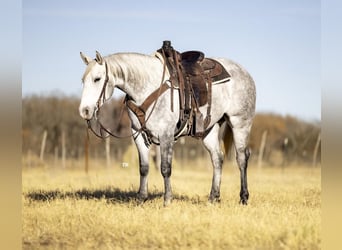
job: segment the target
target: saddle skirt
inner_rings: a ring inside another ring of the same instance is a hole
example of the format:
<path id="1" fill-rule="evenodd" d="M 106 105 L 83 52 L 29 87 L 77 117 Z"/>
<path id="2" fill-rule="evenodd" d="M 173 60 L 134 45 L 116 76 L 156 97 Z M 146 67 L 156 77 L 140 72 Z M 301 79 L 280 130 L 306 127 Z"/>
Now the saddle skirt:
<path id="1" fill-rule="evenodd" d="M 204 105 L 208 103 L 208 84 L 214 84 L 227 81 L 230 79 L 230 75 L 220 63 L 216 60 L 204 57 L 204 53 L 199 51 L 187 51 L 180 54 L 183 71 L 183 76 L 187 77 L 192 87 L 193 93 L 199 107 Z"/>

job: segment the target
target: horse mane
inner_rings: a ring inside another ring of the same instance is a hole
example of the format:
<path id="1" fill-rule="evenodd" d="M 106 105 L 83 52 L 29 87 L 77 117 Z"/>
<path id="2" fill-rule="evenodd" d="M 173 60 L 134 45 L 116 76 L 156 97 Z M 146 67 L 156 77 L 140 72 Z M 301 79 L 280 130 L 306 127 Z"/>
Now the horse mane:
<path id="1" fill-rule="evenodd" d="M 102 58 L 107 62 L 108 66 L 114 77 L 118 78 L 123 79 L 124 82 L 139 83 L 143 83 L 147 81 L 151 82 L 155 81 L 155 77 L 160 77 L 158 74 L 158 70 L 156 67 L 155 60 L 163 63 L 163 61 L 157 53 L 151 55 L 147 55 L 138 53 L 129 52 L 127 53 L 119 53 L 111 54 Z M 88 65 L 84 73 L 82 79 L 82 83 L 97 62 L 93 59 Z M 151 66 L 154 70 L 151 70 Z"/>
<path id="2" fill-rule="evenodd" d="M 151 79 L 153 72 L 149 66 L 150 66 L 153 58 L 158 60 L 155 56 L 146 55 L 138 53 L 117 53 L 104 57 L 104 59 L 108 64 L 112 73 L 115 77 L 123 79 L 126 82 L 136 83 L 138 82 L 142 83 L 147 81 Z"/>

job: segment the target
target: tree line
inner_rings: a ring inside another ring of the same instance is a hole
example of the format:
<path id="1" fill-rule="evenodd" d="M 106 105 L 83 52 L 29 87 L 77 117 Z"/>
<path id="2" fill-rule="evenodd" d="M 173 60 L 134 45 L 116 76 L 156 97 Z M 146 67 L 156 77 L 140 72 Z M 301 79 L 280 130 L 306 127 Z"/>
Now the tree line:
<path id="1" fill-rule="evenodd" d="M 78 97 L 60 95 L 48 96 L 31 95 L 22 98 L 22 151 L 23 155 L 29 154 L 39 156 L 41 152 L 44 133 L 46 137 L 44 151 L 46 158 L 61 157 L 76 159 L 84 157 L 85 149 L 85 141 L 87 137 L 87 123 L 79 116 L 78 109 L 80 101 Z M 293 162 L 304 163 L 320 162 L 320 122 L 308 122 L 292 116 L 284 116 L 268 113 L 257 113 L 254 120 L 249 142 L 252 153 L 251 161 L 257 161 L 257 157 L 260 153 L 263 136 L 265 141 L 262 154 L 263 161 L 270 165 L 289 164 Z M 130 124 L 126 113 L 122 114 L 123 99 L 112 99 L 106 107 L 108 116 L 112 116 L 114 130 L 121 135 L 130 135 Z M 197 158 L 206 154 L 199 140 L 186 137 L 182 139 L 182 143 L 177 143 L 175 149 L 175 157 Z M 132 138 L 126 139 L 110 139 L 110 149 L 112 157 L 121 162 L 123 154 L 132 143 Z M 90 145 L 89 150 L 90 157 L 105 158 L 105 140 L 96 137 L 90 131 L 89 136 Z M 179 150 L 181 146 L 183 150 Z"/>

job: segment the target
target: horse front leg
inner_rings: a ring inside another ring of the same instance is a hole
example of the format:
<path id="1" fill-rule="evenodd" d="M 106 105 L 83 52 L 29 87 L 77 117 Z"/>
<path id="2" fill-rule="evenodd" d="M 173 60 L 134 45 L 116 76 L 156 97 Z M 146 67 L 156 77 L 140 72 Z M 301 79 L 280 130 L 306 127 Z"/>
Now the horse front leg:
<path id="1" fill-rule="evenodd" d="M 141 134 L 139 134 L 134 140 L 138 151 L 139 159 L 139 163 L 140 183 L 139 190 L 137 195 L 138 199 L 142 201 L 146 201 L 148 197 L 148 183 L 149 163 L 149 149 L 145 144 L 144 140 Z"/>
<path id="2" fill-rule="evenodd" d="M 164 206 L 168 206 L 171 203 L 172 199 L 171 179 L 172 165 L 173 143 L 174 145 L 173 138 L 172 136 L 171 138 L 167 138 L 163 140 L 160 140 L 160 144 L 161 162 L 161 168 L 160 166 L 162 177 L 163 175 L 164 183 L 164 192 L 165 190 L 164 197 Z"/>
<path id="3" fill-rule="evenodd" d="M 221 201 L 220 200 L 220 191 L 221 179 L 222 171 L 223 157 L 224 159 L 223 154 L 220 148 L 219 139 L 218 141 L 219 126 L 217 123 L 203 140 L 203 144 L 210 154 L 213 167 L 213 173 L 212 184 L 210 193 L 209 198 L 209 202 Z"/>

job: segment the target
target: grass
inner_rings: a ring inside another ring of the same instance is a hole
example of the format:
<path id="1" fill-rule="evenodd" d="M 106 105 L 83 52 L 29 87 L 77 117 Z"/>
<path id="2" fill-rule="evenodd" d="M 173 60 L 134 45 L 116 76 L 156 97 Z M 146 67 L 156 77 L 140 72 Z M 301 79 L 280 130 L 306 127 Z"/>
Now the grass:
<path id="1" fill-rule="evenodd" d="M 321 175 L 320 168 L 290 167 L 285 169 L 275 168 L 264 168 L 260 170 L 253 166 L 249 168 L 249 182 L 250 200 L 248 206 L 239 205 L 239 173 L 236 167 L 229 165 L 224 166 L 221 190 L 221 202 L 213 205 L 207 203 L 212 173 L 211 169 L 196 165 L 196 167 L 183 169 L 176 167 L 173 172 L 172 181 L 174 199 L 170 207 L 163 207 L 163 182 L 160 173 L 151 168 L 149 180 L 150 199 L 143 204 L 139 204 L 134 197 L 139 185 L 138 170 L 133 167 L 125 168 L 117 167 L 110 169 L 94 168 L 86 175 L 82 170 L 49 168 L 24 169 L 22 175 L 22 218 L 23 232 L 22 241 L 24 249 L 197 249 L 321 249 Z"/>

